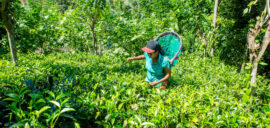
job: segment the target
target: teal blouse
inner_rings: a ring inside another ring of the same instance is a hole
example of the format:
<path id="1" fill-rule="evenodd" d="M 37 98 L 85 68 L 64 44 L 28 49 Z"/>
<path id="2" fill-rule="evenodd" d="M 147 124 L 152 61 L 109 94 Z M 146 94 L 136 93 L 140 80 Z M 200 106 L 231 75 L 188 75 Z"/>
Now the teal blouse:
<path id="1" fill-rule="evenodd" d="M 158 81 L 164 77 L 165 75 L 165 73 L 163 69 L 165 68 L 165 67 L 170 69 L 170 64 L 168 58 L 165 57 L 160 54 L 159 55 L 158 60 L 152 64 L 151 61 L 151 57 L 148 56 L 147 52 L 144 52 L 144 53 L 146 60 L 146 67 L 145 65 L 147 72 L 146 82 L 150 83 L 154 81 Z M 161 83 L 156 85 L 156 87 L 159 87 L 162 83 L 161 81 Z"/>

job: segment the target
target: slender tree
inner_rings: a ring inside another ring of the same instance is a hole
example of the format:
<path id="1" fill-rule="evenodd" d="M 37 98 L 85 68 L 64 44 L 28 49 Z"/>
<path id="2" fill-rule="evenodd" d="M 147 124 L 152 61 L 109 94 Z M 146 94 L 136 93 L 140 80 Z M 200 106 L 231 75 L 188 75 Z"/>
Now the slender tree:
<path id="1" fill-rule="evenodd" d="M 199 38 L 203 44 L 204 52 L 204 58 L 206 55 L 206 49 L 208 44 L 205 36 L 205 33 L 202 34 L 200 29 L 199 28 L 197 32 L 199 37 Z"/>
<path id="2" fill-rule="evenodd" d="M 246 43 L 246 48 L 245 53 L 243 57 L 243 62 L 241 66 L 241 72 L 243 72 L 244 71 L 247 59 L 249 48 L 248 49 L 249 45 L 247 44 Z"/>
<path id="3" fill-rule="evenodd" d="M 87 24 L 90 26 L 92 37 L 92 47 L 94 50 L 95 54 L 97 54 L 97 40 L 96 31 L 95 33 L 96 26 L 102 15 L 106 6 L 106 0 L 91 0 L 87 1 L 83 0 L 77 0 L 77 7 L 80 8 L 82 19 Z"/>
<path id="4" fill-rule="evenodd" d="M 216 26 L 216 21 L 218 13 L 218 6 L 220 2 L 220 0 L 215 0 L 214 12 L 213 21 L 213 25 L 212 23 L 213 29 L 213 33 L 212 38 L 213 40 L 215 36 Z M 210 49 L 210 55 L 213 56 L 214 54 L 214 45 L 215 47 L 214 42 L 212 39 L 211 51 Z"/>
<path id="5" fill-rule="evenodd" d="M 215 0 L 214 12 L 213 23 L 213 27 L 216 28 L 216 21 L 218 13 L 218 10 L 219 0 Z"/>
<path id="6" fill-rule="evenodd" d="M 1 12 L 2 20 L 8 35 L 9 45 L 12 58 L 13 63 L 16 63 L 17 59 L 17 51 L 15 42 L 14 37 L 14 31 L 13 20 L 12 22 L 13 18 L 13 15 L 9 13 L 9 8 L 11 3 L 10 0 L 2 0 L 1 7 Z"/>
<path id="7" fill-rule="evenodd" d="M 251 79 L 250 83 L 252 88 L 252 95 L 254 95 L 257 83 L 256 82 L 258 66 L 259 62 L 263 56 L 265 51 L 267 48 L 270 42 L 270 22 L 269 18 L 270 14 L 270 4 L 269 0 L 266 0 L 266 5 L 264 10 L 261 15 L 258 19 L 254 28 L 250 28 L 249 32 L 247 37 L 250 50 L 249 49 L 250 57 L 250 63 L 252 64 Z M 267 24 L 267 26 L 264 37 L 262 43 L 256 42 L 255 40 L 256 38 L 259 34 L 265 23 Z"/>

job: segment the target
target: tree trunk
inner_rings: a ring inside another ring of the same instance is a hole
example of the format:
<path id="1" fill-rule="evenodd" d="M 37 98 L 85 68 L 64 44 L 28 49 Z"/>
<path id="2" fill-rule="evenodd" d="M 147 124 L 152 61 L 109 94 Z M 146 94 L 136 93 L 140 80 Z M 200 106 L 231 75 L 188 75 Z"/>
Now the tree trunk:
<path id="1" fill-rule="evenodd" d="M 252 65 L 253 65 L 253 66 L 251 74 L 251 83 L 250 81 L 251 87 L 251 92 L 252 90 L 251 95 L 252 95 L 256 94 L 255 93 L 257 83 L 256 82 L 256 78 L 258 66 L 258 63 L 255 59 Z"/>
<path id="2" fill-rule="evenodd" d="M 265 35 L 263 40 L 262 47 L 260 51 L 257 60 L 258 58 L 258 62 L 260 60 L 267 48 L 270 42 L 270 20 L 268 20 L 268 26 L 265 32 Z"/>
<path id="3" fill-rule="evenodd" d="M 267 4 L 265 8 L 265 10 L 262 14 L 260 18 L 257 22 L 254 29 L 250 29 L 250 30 L 248 33 L 248 39 L 250 51 L 250 61 L 253 66 L 251 73 L 251 81 L 250 81 L 252 92 L 251 94 L 254 95 L 255 93 L 257 83 L 256 82 L 256 76 L 258 68 L 258 64 L 268 46 L 270 42 L 270 21 L 266 15 L 265 14 L 269 5 L 269 0 L 267 0 Z M 255 41 L 256 37 L 259 33 L 265 22 L 266 24 L 267 22 L 267 29 L 266 29 L 264 37 L 261 48 L 258 54 L 257 55 L 257 51 L 260 47 L 260 43 L 258 43 Z"/>
<path id="4" fill-rule="evenodd" d="M 13 26 L 10 15 L 9 16 L 8 9 L 10 0 L 2 0 L 1 13 L 4 25 L 5 25 L 5 28 L 7 32 L 9 41 L 9 45 L 12 58 L 13 63 L 16 63 L 17 59 L 17 52 L 16 45 L 14 39 L 14 33 Z"/>
<path id="5" fill-rule="evenodd" d="M 246 46 L 246 50 L 244 55 L 243 58 L 243 62 L 241 67 L 241 71 L 239 72 L 243 72 L 245 68 L 247 56 L 248 55 L 248 51 L 249 47 L 248 49 L 248 43 Z"/>
<path id="6" fill-rule="evenodd" d="M 99 46 L 98 50 L 99 50 L 98 54 L 101 55 L 102 55 L 102 47 L 101 42 L 99 42 Z"/>
<path id="7" fill-rule="evenodd" d="M 256 81 L 256 73 L 257 75 L 258 64 L 262 57 L 270 42 L 270 19 L 268 22 L 268 26 L 266 30 L 262 45 L 262 46 L 258 55 L 259 56 L 255 55 L 255 58 L 253 60 L 253 68 L 251 74 L 251 85 L 255 85 L 257 84 Z M 253 91 L 253 95 L 255 90 L 253 89 L 252 93 Z"/>
<path id="8" fill-rule="evenodd" d="M 210 52 L 210 56 L 214 56 L 214 48 L 215 46 L 213 41 L 212 43 Z"/>
<path id="9" fill-rule="evenodd" d="M 194 32 L 193 39 L 190 44 L 190 49 L 192 50 L 188 50 L 193 53 L 194 52 L 193 47 L 194 44 L 196 39 L 197 34 L 195 33 Z"/>
<path id="10" fill-rule="evenodd" d="M 217 17 L 218 13 L 218 6 L 220 1 L 219 0 L 215 0 L 214 14 L 213 21 L 213 25 L 214 31 L 213 29 L 214 33 L 213 31 L 212 41 L 211 39 L 212 43 L 210 53 L 211 56 L 214 56 L 214 47 L 215 45 L 213 40 L 215 36 L 216 22 Z"/>
<path id="11" fill-rule="evenodd" d="M 97 50 L 96 43 L 97 39 L 96 38 L 95 31 L 96 17 L 92 16 L 92 20 L 91 29 L 92 34 L 93 42 L 92 46 L 94 50 L 94 53 L 97 54 Z"/>
<path id="12" fill-rule="evenodd" d="M 200 29 L 198 29 L 198 35 L 201 41 L 204 45 L 204 58 L 206 55 L 207 41 L 205 38 L 205 34 L 204 32 L 202 36 L 201 33 Z"/>
<path id="13" fill-rule="evenodd" d="M 255 61 L 252 63 L 253 66 L 251 74 L 251 85 L 256 85 L 256 76 L 258 67 L 258 63 L 257 60 L 253 60 Z"/>
<path id="14" fill-rule="evenodd" d="M 216 22 L 218 11 L 219 0 L 215 0 L 214 14 L 213 21 L 213 26 L 215 30 L 216 27 Z"/>
<path id="15" fill-rule="evenodd" d="M 14 33 L 12 28 L 11 30 L 7 30 L 8 37 L 9 41 L 10 51 L 11 51 L 12 59 L 13 63 L 16 63 L 17 59 L 17 51 L 14 39 Z"/>

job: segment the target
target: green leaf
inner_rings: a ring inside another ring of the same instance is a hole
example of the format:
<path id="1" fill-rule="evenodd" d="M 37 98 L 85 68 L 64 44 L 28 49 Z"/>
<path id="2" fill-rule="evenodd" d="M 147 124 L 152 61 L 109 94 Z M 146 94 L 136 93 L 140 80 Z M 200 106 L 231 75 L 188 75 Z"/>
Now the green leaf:
<path id="1" fill-rule="evenodd" d="M 61 110 L 60 114 L 61 112 L 61 114 L 69 111 L 75 111 L 75 109 L 71 108 L 63 108 L 65 109 Z"/>
<path id="2" fill-rule="evenodd" d="M 112 118 L 111 120 L 111 124 L 114 124 L 115 120 L 115 118 Z"/>
<path id="3" fill-rule="evenodd" d="M 48 94 L 54 98 L 55 98 L 55 94 L 53 92 L 49 91 Z"/>
<path id="4" fill-rule="evenodd" d="M 264 62 L 260 62 L 259 64 L 265 66 L 269 65 L 268 64 Z"/>
<path id="5" fill-rule="evenodd" d="M 43 112 L 50 108 L 50 106 L 45 106 L 38 111 L 37 112 L 36 114 L 39 115 Z"/>
<path id="6" fill-rule="evenodd" d="M 61 117 L 65 117 L 73 120 L 77 120 L 71 115 L 67 114 L 66 115 L 65 113 L 60 115 Z"/>
<path id="7" fill-rule="evenodd" d="M 24 128 L 30 128 L 29 123 L 25 123 L 25 124 Z"/>
<path id="8" fill-rule="evenodd" d="M 43 99 L 39 99 L 36 103 L 45 103 L 47 102 Z"/>
<path id="9" fill-rule="evenodd" d="M 131 119 L 128 123 L 133 125 L 136 124 L 138 123 L 136 123 L 132 120 Z"/>
<path id="10" fill-rule="evenodd" d="M 124 122 L 123 127 L 126 127 L 128 123 L 128 122 L 127 118 Z"/>
<path id="11" fill-rule="evenodd" d="M 46 126 L 38 122 L 38 128 L 48 128 Z"/>
<path id="12" fill-rule="evenodd" d="M 20 110 L 18 109 L 16 104 L 12 104 L 9 106 L 10 107 L 8 108 L 16 114 L 20 114 Z"/>
<path id="13" fill-rule="evenodd" d="M 80 124 L 76 122 L 74 124 L 75 128 L 80 128 Z"/>
<path id="14" fill-rule="evenodd" d="M 61 103 L 62 105 L 67 102 L 70 98 L 69 97 L 67 98 L 62 102 Z"/>
<path id="15" fill-rule="evenodd" d="M 21 127 L 26 125 L 26 122 L 22 122 L 20 123 L 16 123 L 10 126 L 10 128 Z"/>
<path id="16" fill-rule="evenodd" d="M 46 113 L 43 114 L 43 115 L 48 118 L 51 116 L 50 114 Z"/>
<path id="17" fill-rule="evenodd" d="M 141 123 L 141 118 L 140 120 L 139 116 L 135 115 L 135 117 L 138 121 L 140 125 Z"/>
<path id="18" fill-rule="evenodd" d="M 154 126 L 156 125 L 150 122 L 145 122 L 141 124 L 143 125 L 141 126 Z"/>
<path id="19" fill-rule="evenodd" d="M 109 118 L 110 118 L 111 114 L 108 114 L 105 118 L 107 122 Z"/>
<path id="20" fill-rule="evenodd" d="M 17 94 L 13 93 L 10 93 L 6 95 L 8 96 L 15 99 L 19 99 L 19 96 Z"/>
<path id="21" fill-rule="evenodd" d="M 118 107 L 118 111 L 119 110 L 122 108 L 123 104 L 124 103 L 120 103 Z"/>
<path id="22" fill-rule="evenodd" d="M 56 97 L 56 100 L 58 100 L 65 96 L 65 95 L 61 93 L 61 94 Z"/>
<path id="23" fill-rule="evenodd" d="M 95 121 L 96 124 L 103 125 L 104 123 L 100 121 Z"/>
<path id="24" fill-rule="evenodd" d="M 20 96 L 22 96 L 27 93 L 31 92 L 31 91 L 27 89 L 28 90 L 24 90 L 21 94 L 20 92 Z"/>
<path id="25" fill-rule="evenodd" d="M 122 126 L 120 125 L 113 125 L 114 128 L 122 128 Z"/>
<path id="26" fill-rule="evenodd" d="M 213 126 L 215 125 L 211 122 L 205 122 L 205 123 L 210 125 Z"/>
<path id="27" fill-rule="evenodd" d="M 5 101 L 12 101 L 17 102 L 17 100 L 13 98 L 6 98 L 2 100 Z"/>
<path id="28" fill-rule="evenodd" d="M 60 113 L 57 112 L 59 111 L 55 111 L 52 115 L 52 120 L 53 120 L 59 116 L 60 116 Z"/>
<path id="29" fill-rule="evenodd" d="M 251 9 L 251 7 L 255 2 L 256 1 L 252 1 L 247 5 L 250 7 Z"/>
<path id="30" fill-rule="evenodd" d="M 19 94 L 23 94 L 23 92 L 27 90 L 27 87 L 23 87 L 25 88 L 20 89 Z"/>
<path id="31" fill-rule="evenodd" d="M 50 102 L 57 106 L 59 109 L 60 105 L 57 101 L 56 101 L 48 101 Z"/>
<path id="32" fill-rule="evenodd" d="M 100 112 L 97 112 L 95 118 L 96 120 L 100 114 Z"/>
<path id="33" fill-rule="evenodd" d="M 249 9 L 247 7 L 245 10 L 244 8 L 243 15 L 247 14 Z"/>

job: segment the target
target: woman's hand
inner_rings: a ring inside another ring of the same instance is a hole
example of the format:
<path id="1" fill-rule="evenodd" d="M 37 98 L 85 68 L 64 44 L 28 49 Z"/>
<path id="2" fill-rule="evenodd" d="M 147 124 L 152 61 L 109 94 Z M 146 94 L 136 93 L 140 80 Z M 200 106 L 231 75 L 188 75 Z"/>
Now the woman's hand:
<path id="1" fill-rule="evenodd" d="M 132 60 L 140 60 L 145 58 L 145 56 L 144 55 L 140 55 L 136 57 L 131 57 L 127 58 L 127 62 L 130 62 Z"/>
<path id="2" fill-rule="evenodd" d="M 160 82 L 155 81 L 148 84 L 151 86 L 154 86 Z"/>
<path id="3" fill-rule="evenodd" d="M 127 57 L 127 62 L 131 62 L 129 61 L 133 60 L 133 57 L 129 57 L 128 59 Z"/>

